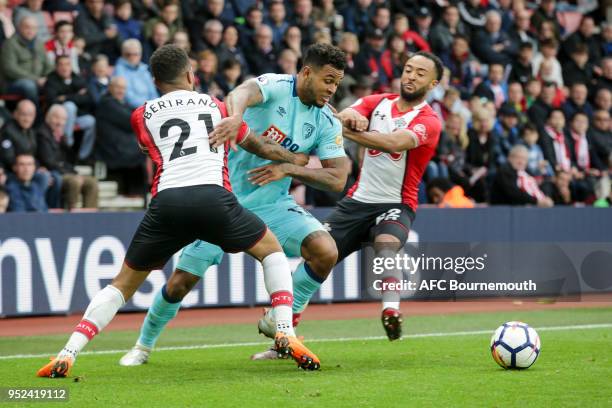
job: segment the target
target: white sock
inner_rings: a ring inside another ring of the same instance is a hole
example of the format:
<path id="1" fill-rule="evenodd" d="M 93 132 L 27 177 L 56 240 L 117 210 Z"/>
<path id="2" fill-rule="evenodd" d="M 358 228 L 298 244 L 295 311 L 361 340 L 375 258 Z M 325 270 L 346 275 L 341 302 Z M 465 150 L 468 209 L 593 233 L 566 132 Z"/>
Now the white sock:
<path id="1" fill-rule="evenodd" d="M 400 290 L 389 290 L 385 289 L 381 291 L 382 295 L 382 306 L 383 310 L 389 308 L 399 310 L 400 306 Z M 384 271 L 381 277 L 382 283 L 397 283 L 401 282 L 402 276 L 402 271 L 397 268 L 391 268 Z M 377 256 L 388 258 L 395 258 L 397 251 L 386 248 L 377 251 Z"/>
<path id="2" fill-rule="evenodd" d="M 95 295 L 84 314 L 82 319 L 69 339 L 65 346 L 57 356 L 63 358 L 67 357 L 75 360 L 78 354 L 90 340 L 108 325 L 115 315 L 120 307 L 124 305 L 125 301 L 122 294 L 118 289 L 111 285 L 108 285 Z"/>
<path id="3" fill-rule="evenodd" d="M 262 263 L 266 288 L 270 295 L 277 328 L 277 332 L 282 332 L 289 336 L 295 336 L 292 323 L 292 308 L 293 300 L 291 270 L 287 259 L 283 252 L 277 252 L 269 255 L 263 259 Z"/>

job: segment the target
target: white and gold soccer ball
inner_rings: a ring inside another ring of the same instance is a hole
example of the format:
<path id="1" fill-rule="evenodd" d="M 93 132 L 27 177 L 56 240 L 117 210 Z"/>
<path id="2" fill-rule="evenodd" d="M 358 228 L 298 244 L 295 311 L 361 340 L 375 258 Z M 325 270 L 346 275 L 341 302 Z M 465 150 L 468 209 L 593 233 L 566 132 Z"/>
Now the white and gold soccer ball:
<path id="1" fill-rule="evenodd" d="M 533 365 L 539 356 L 541 345 L 539 336 L 535 330 L 525 323 L 517 321 L 510 321 L 502 325 L 496 330 L 491 339 L 490 347 L 493 358 L 499 365 L 505 369 L 526 369 Z"/>

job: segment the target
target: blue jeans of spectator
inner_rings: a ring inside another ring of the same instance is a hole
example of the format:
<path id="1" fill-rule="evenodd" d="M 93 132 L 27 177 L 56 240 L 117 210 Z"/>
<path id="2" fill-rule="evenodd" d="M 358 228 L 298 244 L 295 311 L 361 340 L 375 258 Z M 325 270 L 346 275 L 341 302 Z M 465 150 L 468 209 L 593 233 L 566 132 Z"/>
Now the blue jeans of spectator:
<path id="1" fill-rule="evenodd" d="M 74 143 L 74 128 L 77 124 L 83 132 L 83 138 L 79 149 L 78 158 L 81 160 L 87 159 L 91 154 L 93 150 L 96 136 L 95 132 L 96 124 L 95 118 L 90 114 L 78 116 L 78 108 L 74 102 L 68 101 L 63 103 L 63 105 L 66 109 L 68 116 L 65 128 L 65 135 L 68 146 L 72 146 Z"/>
<path id="2" fill-rule="evenodd" d="M 57 171 L 50 171 L 49 174 L 53 181 L 52 185 L 48 187 L 46 194 L 46 201 L 49 208 L 62 208 L 62 204 L 61 200 L 62 194 L 62 175 Z"/>
<path id="3" fill-rule="evenodd" d="M 447 165 L 443 163 L 437 163 L 433 161 L 430 161 L 427 166 L 426 171 L 427 180 L 429 181 L 435 178 L 444 178 L 449 179 L 449 173 Z"/>
<path id="4" fill-rule="evenodd" d="M 10 93 L 16 93 L 21 95 L 25 98 L 31 100 L 38 108 L 39 104 L 39 91 L 38 86 L 35 80 L 27 79 L 19 79 L 9 84 L 7 91 Z"/>

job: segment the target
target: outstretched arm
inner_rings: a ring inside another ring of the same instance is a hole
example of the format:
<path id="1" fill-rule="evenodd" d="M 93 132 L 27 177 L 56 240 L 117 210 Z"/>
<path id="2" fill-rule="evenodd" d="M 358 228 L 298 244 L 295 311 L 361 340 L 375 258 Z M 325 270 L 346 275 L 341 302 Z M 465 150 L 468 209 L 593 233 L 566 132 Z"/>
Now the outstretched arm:
<path id="1" fill-rule="evenodd" d="M 288 163 L 298 166 L 305 166 L 308 162 L 309 158 L 308 155 L 301 153 L 293 153 L 282 147 L 278 143 L 266 138 L 257 136 L 251 129 L 249 134 L 240 145 L 240 147 L 258 156 L 272 161 Z"/>
<path id="2" fill-rule="evenodd" d="M 228 116 L 220 121 L 209 136 L 211 147 L 217 147 L 225 143 L 229 139 L 232 149 L 236 150 L 236 143 L 235 139 L 242 122 L 242 118 L 245 111 L 249 106 L 253 106 L 263 102 L 263 95 L 254 78 L 246 81 L 229 93 L 224 102 Z"/>
<path id="3" fill-rule="evenodd" d="M 410 130 L 404 129 L 397 130 L 390 133 L 368 132 L 357 132 L 346 127 L 343 130 L 343 136 L 348 139 L 353 141 L 365 147 L 374 149 L 389 153 L 399 152 L 412 149 L 418 147 L 419 143 L 419 140 L 416 134 Z"/>
<path id="4" fill-rule="evenodd" d="M 322 168 L 315 169 L 297 166 L 289 163 L 276 164 L 272 164 L 253 169 L 249 171 L 250 176 L 249 180 L 253 183 L 261 186 L 286 177 L 293 177 L 312 187 L 322 190 L 341 192 L 345 186 L 350 166 L 346 157 L 338 157 L 321 161 Z"/>

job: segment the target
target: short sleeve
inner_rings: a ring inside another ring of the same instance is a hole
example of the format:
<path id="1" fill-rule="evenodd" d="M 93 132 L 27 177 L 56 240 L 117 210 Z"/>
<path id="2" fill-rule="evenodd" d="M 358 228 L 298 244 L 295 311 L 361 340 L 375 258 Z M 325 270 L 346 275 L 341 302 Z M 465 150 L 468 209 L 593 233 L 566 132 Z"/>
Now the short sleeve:
<path id="1" fill-rule="evenodd" d="M 436 115 L 422 115 L 417 117 L 405 128 L 415 134 L 419 146 L 426 145 L 437 146 L 441 131 L 441 123 L 439 119 Z"/>
<path id="2" fill-rule="evenodd" d="M 274 99 L 279 95 L 286 99 L 287 95 L 287 91 L 290 91 L 294 85 L 295 78 L 289 75 L 271 74 L 262 74 L 255 79 L 255 81 L 259 87 L 263 97 L 262 103 L 266 103 L 270 100 Z"/>
<path id="3" fill-rule="evenodd" d="M 130 121 L 131 125 L 133 131 L 136 136 L 138 143 L 142 146 L 147 146 L 148 144 L 147 140 L 145 136 L 146 130 L 144 120 L 144 113 L 146 105 L 142 105 L 134 110 L 131 115 Z"/>
<path id="4" fill-rule="evenodd" d="M 372 95 L 361 98 L 354 103 L 350 108 L 355 110 L 359 113 L 367 118 L 370 118 L 370 115 L 383 99 L 390 97 L 397 96 L 393 94 L 385 93 L 387 94 L 382 94 Z"/>
<path id="5" fill-rule="evenodd" d="M 331 159 L 346 156 L 343 145 L 342 126 L 339 120 L 334 117 L 333 116 L 322 111 L 324 124 L 319 133 L 319 141 L 316 150 L 318 158 L 321 160 Z"/>

